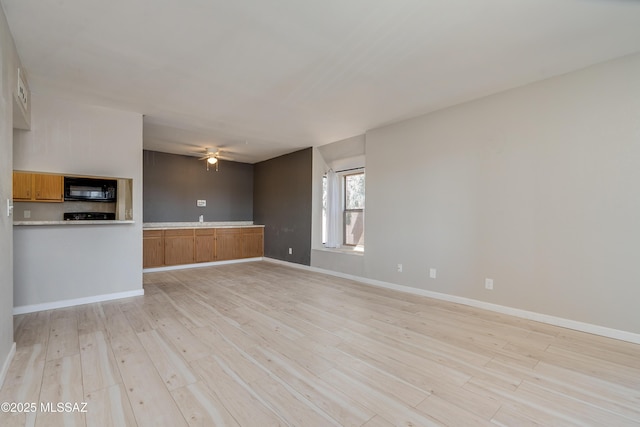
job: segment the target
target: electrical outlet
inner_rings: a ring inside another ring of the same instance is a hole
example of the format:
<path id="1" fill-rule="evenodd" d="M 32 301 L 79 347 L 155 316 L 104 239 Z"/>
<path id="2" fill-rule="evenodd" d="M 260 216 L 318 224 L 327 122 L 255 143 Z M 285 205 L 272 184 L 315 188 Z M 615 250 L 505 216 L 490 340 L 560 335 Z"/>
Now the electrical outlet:
<path id="1" fill-rule="evenodd" d="M 206 200 L 197 200 L 197 207 L 206 207 Z"/>
<path id="2" fill-rule="evenodd" d="M 23 213 L 24 218 L 27 219 L 31 218 L 31 211 L 29 210 L 24 210 Z"/>
<path id="3" fill-rule="evenodd" d="M 401 264 L 397 264 L 397 272 L 401 272 L 399 273 L 403 272 L 403 265 Z"/>
<path id="4" fill-rule="evenodd" d="M 429 277 L 433 279 L 435 279 L 437 275 L 437 272 L 435 268 L 430 268 L 429 271 Z"/>
<path id="5" fill-rule="evenodd" d="M 485 280 L 485 288 L 488 290 L 493 290 L 493 287 L 494 283 L 493 279 L 487 278 Z"/>
<path id="6" fill-rule="evenodd" d="M 289 255 L 292 255 L 292 248 L 289 248 L 288 251 Z"/>

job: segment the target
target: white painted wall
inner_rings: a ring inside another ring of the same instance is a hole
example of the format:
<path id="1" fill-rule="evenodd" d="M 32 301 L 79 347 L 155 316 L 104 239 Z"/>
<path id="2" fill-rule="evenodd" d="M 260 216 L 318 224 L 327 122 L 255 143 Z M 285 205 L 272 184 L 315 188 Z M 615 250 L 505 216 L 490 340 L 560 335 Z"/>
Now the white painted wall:
<path id="1" fill-rule="evenodd" d="M 141 290 L 142 286 L 142 118 L 141 114 L 70 102 L 50 96 L 32 93 L 32 131 L 14 130 L 14 169 L 132 178 L 134 183 L 133 194 L 134 224 L 111 225 L 49 226 L 14 226 L 14 271 L 15 277 L 14 306 L 19 307 L 65 300 Z"/>
<path id="2" fill-rule="evenodd" d="M 640 334 L 640 270 L 637 265 L 640 254 L 640 62 L 640 55 L 633 55 L 368 132 L 367 137 L 366 251 L 364 257 L 364 277 L 482 301 Z M 484 290 L 484 278 L 494 278 L 495 290 Z M 428 268 L 437 268 L 438 279 L 428 279 Z M 396 272 L 396 263 L 403 263 L 404 273 Z"/>
<path id="3" fill-rule="evenodd" d="M 360 135 L 314 148 L 313 155 L 312 182 L 313 188 L 312 195 L 313 199 L 312 206 L 312 241 L 310 266 L 356 276 L 364 276 L 364 258 L 361 253 L 348 253 L 332 249 L 325 249 L 322 243 L 322 178 L 331 167 L 336 171 L 344 169 L 365 167 L 365 158 L 366 146 L 365 135 Z"/>
<path id="4" fill-rule="evenodd" d="M 16 76 L 16 71 L 19 61 L 13 40 L 3 11 L 0 4 L 0 387 L 4 378 L 13 344 L 13 313 L 12 309 L 13 291 L 13 249 L 12 217 L 7 215 L 6 207 L 7 199 L 12 199 L 12 123 L 13 89 L 17 83 Z"/>

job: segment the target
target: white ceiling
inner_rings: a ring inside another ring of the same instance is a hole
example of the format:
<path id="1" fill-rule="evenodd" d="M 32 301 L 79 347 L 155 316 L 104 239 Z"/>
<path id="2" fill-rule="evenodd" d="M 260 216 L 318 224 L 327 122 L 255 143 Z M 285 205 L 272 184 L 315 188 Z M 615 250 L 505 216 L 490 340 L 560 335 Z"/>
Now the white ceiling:
<path id="1" fill-rule="evenodd" d="M 640 51 L 640 0 L 178 0 L 1 0 L 33 93 L 51 93 L 97 104 L 144 113 L 144 148 L 184 154 L 204 147 L 225 147 L 239 161 L 256 162 L 312 145 L 320 145 L 361 134 L 366 130 L 618 57 Z"/>

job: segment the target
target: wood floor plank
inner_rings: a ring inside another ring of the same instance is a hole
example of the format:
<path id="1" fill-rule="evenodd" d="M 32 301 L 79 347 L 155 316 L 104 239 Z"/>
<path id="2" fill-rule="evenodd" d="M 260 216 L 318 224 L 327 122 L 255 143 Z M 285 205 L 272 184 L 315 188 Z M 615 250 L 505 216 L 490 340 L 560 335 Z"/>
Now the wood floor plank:
<path id="1" fill-rule="evenodd" d="M 162 336 L 155 330 L 139 333 L 138 336 L 149 357 L 169 390 L 173 390 L 197 382 L 197 377 L 192 372 L 187 362 L 181 355 L 179 351 L 174 347 Z"/>
<path id="2" fill-rule="evenodd" d="M 455 427 L 454 426 L 466 427 L 469 426 L 492 426 L 491 422 L 468 410 L 447 400 L 441 398 L 437 395 L 433 394 L 423 401 L 415 408 L 433 418 L 443 425 Z"/>
<path id="3" fill-rule="evenodd" d="M 103 331 L 99 330 L 94 332 L 80 335 L 79 340 L 80 341 L 83 389 L 87 393 L 106 388 L 122 382 L 117 365 L 116 361 L 108 341 Z"/>
<path id="4" fill-rule="evenodd" d="M 87 393 L 85 397 L 87 404 L 88 411 L 86 415 L 86 419 L 87 427 L 136 427 L 137 425 L 126 391 L 123 384 L 119 383 L 108 387 Z"/>
<path id="5" fill-rule="evenodd" d="M 103 309 L 105 312 L 105 323 L 107 335 L 113 352 L 117 359 L 124 355 L 143 351 L 142 346 L 135 332 L 125 316 L 116 305 L 107 305 L 103 303 Z"/>
<path id="6" fill-rule="evenodd" d="M 12 362 L 6 375 L 2 389 L 0 389 L 0 402 L 7 402 L 11 403 L 24 402 L 35 403 L 39 406 L 39 399 L 44 371 L 46 355 L 46 347 L 38 343 L 25 347 L 21 347 L 17 349 Z M 33 426 L 35 422 L 37 412 L 0 412 L 0 426 Z"/>
<path id="7" fill-rule="evenodd" d="M 39 396 L 46 358 L 46 347 L 39 344 L 35 344 L 30 346 L 17 349 L 4 381 L 3 387 L 0 391 L 0 396 L 3 402 L 35 402 Z"/>
<path id="8" fill-rule="evenodd" d="M 50 323 L 50 341 L 47 350 L 47 360 L 51 360 L 66 356 L 74 355 L 79 353 L 78 329 L 77 324 L 77 319 L 75 315 L 75 311 L 65 313 L 63 316 L 52 316 Z"/>
<path id="9" fill-rule="evenodd" d="M 239 424 L 243 426 L 250 426 L 258 419 L 263 426 L 283 426 L 287 424 L 273 412 L 265 401 L 251 389 L 250 385 L 243 381 L 229 368 L 214 357 L 210 356 L 196 361 L 191 364 L 203 380 Z"/>
<path id="10" fill-rule="evenodd" d="M 514 426 L 523 427 L 540 427 L 544 426 L 575 427 L 575 423 L 561 418 L 539 409 L 524 404 L 520 404 L 512 402 L 509 402 L 502 405 L 492 419 L 492 423 L 504 427 L 510 427 Z"/>
<path id="11" fill-rule="evenodd" d="M 188 425 L 178 408 L 169 391 L 165 386 L 148 355 L 143 351 L 124 354 L 118 358 L 120 371 L 133 412 L 137 423 L 140 427 L 147 426 L 171 425 L 176 427 Z"/>
<path id="12" fill-rule="evenodd" d="M 606 381 L 622 384 L 632 389 L 640 389 L 640 368 L 632 368 L 627 366 L 621 365 L 598 358 L 551 345 L 550 345 L 541 358 L 541 361 L 560 366 L 579 372 L 588 374 Z"/>
<path id="13" fill-rule="evenodd" d="M 500 371 L 518 375 L 524 380 L 544 388 L 590 405 L 619 414 L 634 420 L 640 425 L 640 390 L 634 390 L 623 386 L 585 375 L 575 371 L 545 363 L 539 363 L 533 371 L 517 366 L 510 366 L 498 361 L 493 361 L 486 365 L 487 369 Z"/>
<path id="14" fill-rule="evenodd" d="M 37 413 L 35 425 L 44 427 L 67 426 L 86 426 L 86 413 L 82 411 L 84 396 L 82 388 L 80 355 L 76 354 L 47 361 L 45 366 L 41 390 L 38 403 L 41 407 Z M 71 404 L 71 411 L 66 411 L 66 404 Z M 41 404 L 50 405 L 45 411 Z M 63 404 L 62 410 L 59 410 L 58 404 Z M 78 405 L 78 412 L 74 409 Z"/>
<path id="15" fill-rule="evenodd" d="M 616 413 L 597 407 L 535 384 L 528 381 L 524 381 L 519 387 L 515 394 L 529 401 L 535 401 L 558 413 L 566 414 L 571 420 L 577 424 L 581 423 L 585 424 L 625 426 L 637 426 L 638 422 Z"/>
<path id="16" fill-rule="evenodd" d="M 386 420 L 382 417 L 378 415 L 376 415 L 376 416 L 372 418 L 364 424 L 363 423 L 362 427 L 393 427 L 394 425 Z"/>
<path id="17" fill-rule="evenodd" d="M 377 413 L 384 413 L 385 418 L 389 420 L 396 425 L 437 426 L 440 424 L 434 419 L 397 400 L 392 396 L 372 388 L 337 369 L 331 369 L 330 371 L 323 373 L 321 377 L 333 386 L 348 394 L 365 407 Z"/>
<path id="18" fill-rule="evenodd" d="M 16 332 L 14 339 L 17 348 L 27 347 L 35 344 L 39 344 L 46 350 L 49 337 L 49 319 L 51 311 L 43 311 L 39 312 L 27 314 L 23 316 L 20 327 Z"/>
<path id="19" fill-rule="evenodd" d="M 159 321 L 157 331 L 159 333 L 175 346 L 183 358 L 189 362 L 195 360 L 202 358 L 209 354 L 213 351 L 210 347 L 197 338 L 189 329 L 180 322 L 171 318 L 166 318 Z"/>
<path id="20" fill-rule="evenodd" d="M 450 425 L 553 426 L 576 425 L 640 425 L 640 345 L 605 338 L 466 306 L 376 287 L 263 261 L 143 274 L 145 296 L 15 316 L 14 323 L 16 353 L 0 393 L 0 401 L 12 402 L 87 401 L 88 413 L 0 413 L 0 426 L 60 425 L 117 426 L 210 426 L 333 425 L 367 427 Z"/>
<path id="21" fill-rule="evenodd" d="M 243 329 L 254 336 L 255 336 L 267 343 L 266 346 L 278 352 L 295 359 L 309 370 L 317 374 L 324 372 L 335 366 L 333 362 L 325 359 L 317 354 L 307 350 L 301 347 L 296 344 L 297 340 L 291 340 L 281 335 L 276 331 L 257 323 L 252 322 L 244 325 Z"/>
<path id="22" fill-rule="evenodd" d="M 413 407 L 432 394 L 419 388 L 414 385 L 407 382 L 402 379 L 388 373 L 380 370 L 358 359 L 353 358 L 348 363 L 340 364 L 340 368 L 343 372 L 347 371 L 352 378 L 356 379 L 371 388 L 380 390 L 392 395 L 397 399 Z"/>
<path id="23" fill-rule="evenodd" d="M 640 413 L 640 389 L 636 388 L 630 388 L 624 384 L 603 380 L 585 373 L 578 372 L 570 369 L 541 362 L 536 366 L 535 371 L 536 377 L 539 378 L 541 374 L 547 383 L 553 383 L 580 389 L 584 392 L 592 395 L 594 394 L 628 408 L 633 408 L 636 412 Z"/>
<path id="24" fill-rule="evenodd" d="M 155 323 L 142 308 L 143 302 L 129 301 L 120 306 L 121 311 L 125 316 L 134 332 L 139 333 L 153 330 L 157 327 Z"/>
<path id="25" fill-rule="evenodd" d="M 255 381 L 250 384 L 251 388 L 282 418 L 291 426 L 296 426 L 300 425 L 321 427 L 324 426 L 333 426 L 340 427 L 339 422 L 335 420 L 319 408 L 312 402 L 299 393 L 295 392 L 294 388 L 289 388 L 269 377 L 265 377 Z"/>
<path id="26" fill-rule="evenodd" d="M 88 304 L 77 307 L 78 331 L 78 335 L 87 334 L 99 331 L 106 331 L 106 327 L 104 321 L 105 315 L 100 304 Z"/>
<path id="27" fill-rule="evenodd" d="M 283 382 L 289 385 L 310 400 L 319 408 L 336 420 L 343 426 L 359 426 L 376 414 L 364 407 L 338 389 L 332 386 L 306 369 L 295 361 L 288 358 L 267 348 L 256 347 L 249 352 L 256 362 Z"/>
<path id="28" fill-rule="evenodd" d="M 240 425 L 226 409 L 223 404 L 213 392 L 205 385 L 201 382 L 198 382 L 176 389 L 171 392 L 173 397 L 188 423 L 192 427 L 219 426 L 240 427 Z"/>

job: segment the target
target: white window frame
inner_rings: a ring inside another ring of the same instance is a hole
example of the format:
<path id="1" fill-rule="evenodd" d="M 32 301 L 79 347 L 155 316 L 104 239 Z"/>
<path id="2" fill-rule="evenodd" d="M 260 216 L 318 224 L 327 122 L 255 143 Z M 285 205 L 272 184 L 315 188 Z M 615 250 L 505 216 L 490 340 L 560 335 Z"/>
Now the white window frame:
<path id="1" fill-rule="evenodd" d="M 350 175 L 365 174 L 365 183 L 366 181 L 366 173 L 364 167 L 335 172 L 339 178 L 340 184 L 339 186 L 340 190 L 339 198 L 340 202 L 340 212 L 337 227 L 341 232 L 340 240 L 341 242 L 339 248 L 325 248 L 328 250 L 335 250 L 352 252 L 364 252 L 364 245 L 347 245 L 345 242 L 346 233 L 344 219 L 347 211 L 346 208 L 346 177 Z M 324 245 L 327 240 L 327 220 L 325 207 L 323 203 L 322 216 L 322 244 Z M 326 184 L 327 176 L 326 173 L 323 177 L 323 198 L 326 196 L 324 182 Z M 366 210 L 366 198 L 365 200 L 365 208 L 362 210 L 363 214 Z"/>

